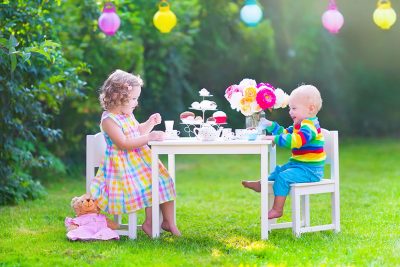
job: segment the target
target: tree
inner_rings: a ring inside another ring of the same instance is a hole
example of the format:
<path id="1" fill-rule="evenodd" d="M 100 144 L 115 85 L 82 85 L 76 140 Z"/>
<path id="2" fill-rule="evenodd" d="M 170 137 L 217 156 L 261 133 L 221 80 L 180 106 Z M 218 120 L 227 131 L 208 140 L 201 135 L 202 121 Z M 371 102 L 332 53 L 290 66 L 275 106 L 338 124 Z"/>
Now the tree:
<path id="1" fill-rule="evenodd" d="M 98 100 L 98 90 L 109 74 L 117 68 L 140 75 L 144 80 L 144 85 L 138 108 L 135 112 L 135 116 L 141 121 L 154 112 L 160 112 L 164 118 L 174 118 L 185 107 L 184 99 L 193 93 L 192 86 L 188 79 L 189 65 L 195 52 L 192 48 L 193 44 L 193 38 L 197 33 L 199 25 L 198 19 L 199 5 L 197 0 L 173 1 L 171 7 L 178 17 L 178 24 L 170 34 L 161 34 L 154 26 L 152 22 L 153 16 L 157 10 L 158 0 L 120 1 L 114 1 L 117 13 L 121 20 L 121 25 L 115 36 L 107 36 L 98 29 L 97 21 L 103 7 L 98 1 L 90 0 L 72 0 L 63 3 L 60 11 L 64 16 L 57 16 L 57 23 L 65 29 L 60 36 L 66 56 L 71 60 L 85 61 L 91 69 L 91 73 L 86 76 L 87 84 L 85 91 L 88 98 L 68 101 L 64 104 L 60 115 L 62 119 L 56 121 L 59 128 L 63 130 L 65 142 L 53 148 L 57 155 L 74 164 L 80 164 L 84 158 L 85 135 L 94 133 L 99 130 L 98 126 L 101 110 Z"/>
<path id="2" fill-rule="evenodd" d="M 57 33 L 61 30 L 53 23 L 54 19 L 50 16 L 60 3 L 41 1 L 13 1 L 0 3 L 0 26 L 1 30 L 0 41 L 0 107 L 1 111 L 0 130 L 0 205 L 19 202 L 26 199 L 34 199 L 44 193 L 43 187 L 36 181 L 35 170 L 40 169 L 63 169 L 63 165 L 47 148 L 48 144 L 60 138 L 61 130 L 50 127 L 55 115 L 59 112 L 60 106 L 65 99 L 82 96 L 80 89 L 84 86 L 84 82 L 78 78 L 78 74 L 87 69 L 82 62 L 73 65 L 65 58 L 57 41 Z"/>

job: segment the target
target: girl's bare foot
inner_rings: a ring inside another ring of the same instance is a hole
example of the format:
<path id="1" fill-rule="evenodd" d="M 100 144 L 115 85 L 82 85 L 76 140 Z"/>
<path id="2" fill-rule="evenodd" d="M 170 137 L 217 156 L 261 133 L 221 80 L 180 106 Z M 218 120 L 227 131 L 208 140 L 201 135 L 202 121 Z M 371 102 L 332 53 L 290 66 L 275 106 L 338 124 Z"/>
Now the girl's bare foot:
<path id="1" fill-rule="evenodd" d="M 152 226 L 150 222 L 146 222 L 146 220 L 142 225 L 141 229 L 142 227 L 142 230 L 146 233 L 147 237 L 148 235 L 151 239 L 152 235 Z"/>
<path id="2" fill-rule="evenodd" d="M 283 215 L 283 211 L 282 210 L 280 211 L 273 209 L 271 209 L 268 213 L 268 219 L 272 219 L 281 217 Z"/>
<path id="3" fill-rule="evenodd" d="M 252 189 L 253 191 L 257 192 L 261 192 L 261 185 L 260 181 L 242 181 L 242 185 L 246 188 Z"/>
<path id="4" fill-rule="evenodd" d="M 176 225 L 172 226 L 166 221 L 163 221 L 161 225 L 161 227 L 162 229 L 171 233 L 175 236 L 181 236 L 181 234 L 177 227 L 175 226 Z"/>

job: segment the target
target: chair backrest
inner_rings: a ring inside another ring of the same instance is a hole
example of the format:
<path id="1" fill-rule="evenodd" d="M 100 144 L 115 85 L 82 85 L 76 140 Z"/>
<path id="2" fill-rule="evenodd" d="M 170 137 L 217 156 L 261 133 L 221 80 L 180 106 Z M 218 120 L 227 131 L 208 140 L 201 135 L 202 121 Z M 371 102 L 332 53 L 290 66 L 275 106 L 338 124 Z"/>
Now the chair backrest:
<path id="1" fill-rule="evenodd" d="M 100 164 L 104 157 L 106 146 L 106 144 L 103 133 L 98 133 L 94 135 L 87 135 L 86 138 L 86 192 L 89 193 L 90 191 L 89 189 L 90 181 L 94 178 L 96 169 Z"/>
<path id="2" fill-rule="evenodd" d="M 323 136 L 325 141 L 324 148 L 326 155 L 326 164 L 330 165 L 330 173 L 331 171 L 330 179 L 337 180 L 338 182 L 339 178 L 339 158 L 338 137 L 338 131 L 331 131 L 324 129 L 322 129 Z"/>

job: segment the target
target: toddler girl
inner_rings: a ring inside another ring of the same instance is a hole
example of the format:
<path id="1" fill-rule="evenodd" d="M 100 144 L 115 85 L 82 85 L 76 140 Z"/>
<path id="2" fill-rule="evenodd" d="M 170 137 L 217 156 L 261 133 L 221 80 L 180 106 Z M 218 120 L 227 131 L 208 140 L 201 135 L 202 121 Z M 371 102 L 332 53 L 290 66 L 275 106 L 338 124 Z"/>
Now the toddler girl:
<path id="1" fill-rule="evenodd" d="M 150 237 L 152 226 L 151 207 L 152 203 L 151 152 L 147 144 L 150 141 L 164 140 L 164 131 L 152 131 L 154 126 L 161 123 L 161 117 L 159 113 L 152 114 L 146 122 L 140 124 L 132 113 L 137 106 L 143 83 L 141 78 L 121 70 L 117 70 L 110 75 L 101 88 L 99 100 L 104 111 L 101 118 L 100 128 L 104 135 L 107 145 L 104 161 L 100 166 L 95 178 L 91 181 L 90 190 L 93 197 L 98 200 L 99 207 L 106 212 L 114 214 L 130 213 L 145 208 L 145 220 L 142 226 L 143 231 Z M 170 232 L 176 236 L 181 236 L 174 220 L 174 207 L 175 191 L 174 182 L 160 161 L 159 165 L 160 181 L 159 187 L 160 199 L 160 208 L 163 215 L 162 229 Z"/>

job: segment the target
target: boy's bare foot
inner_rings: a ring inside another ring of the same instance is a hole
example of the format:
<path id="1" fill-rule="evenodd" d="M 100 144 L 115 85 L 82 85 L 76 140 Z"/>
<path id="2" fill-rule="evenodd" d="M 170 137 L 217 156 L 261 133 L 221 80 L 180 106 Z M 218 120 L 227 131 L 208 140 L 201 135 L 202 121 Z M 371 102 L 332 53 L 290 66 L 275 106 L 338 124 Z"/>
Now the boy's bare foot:
<path id="1" fill-rule="evenodd" d="M 242 181 L 242 185 L 246 188 L 252 189 L 253 191 L 257 192 L 261 192 L 261 185 L 260 181 Z"/>
<path id="2" fill-rule="evenodd" d="M 181 236 L 181 234 L 177 227 L 174 225 L 175 226 L 171 226 L 168 222 L 164 221 L 163 221 L 161 225 L 161 227 L 162 229 L 171 233 L 175 236 Z"/>
<path id="3" fill-rule="evenodd" d="M 268 219 L 272 219 L 281 217 L 283 215 L 283 211 L 279 211 L 274 209 L 271 209 L 268 213 Z"/>
<path id="4" fill-rule="evenodd" d="M 147 237 L 148 235 L 151 239 L 152 235 L 152 227 L 151 223 L 147 222 L 144 222 L 142 225 L 141 229 L 142 227 L 142 230 L 146 233 Z"/>

